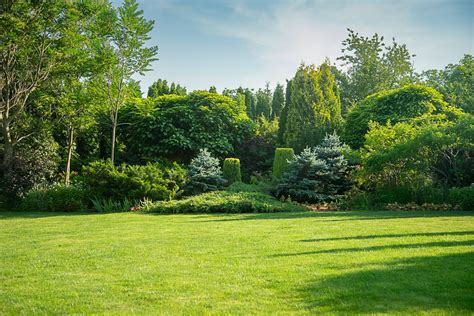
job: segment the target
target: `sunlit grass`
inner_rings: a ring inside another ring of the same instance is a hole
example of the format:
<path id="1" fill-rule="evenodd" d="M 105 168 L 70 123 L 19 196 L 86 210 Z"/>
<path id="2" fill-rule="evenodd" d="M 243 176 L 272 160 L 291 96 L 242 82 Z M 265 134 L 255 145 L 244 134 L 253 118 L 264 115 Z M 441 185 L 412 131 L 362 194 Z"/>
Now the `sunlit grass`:
<path id="1" fill-rule="evenodd" d="M 65 313 L 130 313 L 197 314 L 256 313 L 260 314 L 289 313 L 311 314 L 318 312 L 401 313 L 436 312 L 457 314 L 474 312 L 474 216 L 469 213 L 383 212 L 333 212 L 319 213 L 292 213 L 227 215 L 151 215 L 126 213 L 99 215 L 82 214 L 76 215 L 45 213 L 0 213 L 0 314 Z"/>

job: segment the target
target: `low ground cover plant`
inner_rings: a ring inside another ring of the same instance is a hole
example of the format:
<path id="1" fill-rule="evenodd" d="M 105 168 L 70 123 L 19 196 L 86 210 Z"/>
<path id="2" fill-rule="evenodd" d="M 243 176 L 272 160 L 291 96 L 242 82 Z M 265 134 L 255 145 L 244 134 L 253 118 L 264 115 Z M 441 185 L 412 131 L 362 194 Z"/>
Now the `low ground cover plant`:
<path id="1" fill-rule="evenodd" d="M 264 213 L 300 211 L 306 210 L 303 206 L 293 203 L 281 201 L 262 191 L 261 187 L 249 185 L 242 185 L 236 186 L 232 185 L 229 190 L 210 192 L 186 198 L 181 200 L 165 201 L 161 201 L 150 204 L 142 209 L 144 212 L 159 213 Z"/>

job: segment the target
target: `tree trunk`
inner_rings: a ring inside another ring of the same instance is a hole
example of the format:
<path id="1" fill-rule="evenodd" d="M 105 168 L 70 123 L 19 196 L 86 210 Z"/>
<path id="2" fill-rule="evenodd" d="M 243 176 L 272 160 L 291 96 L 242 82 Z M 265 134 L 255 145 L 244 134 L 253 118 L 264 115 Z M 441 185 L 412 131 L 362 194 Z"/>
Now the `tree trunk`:
<path id="1" fill-rule="evenodd" d="M 12 170 L 13 148 L 13 142 L 11 136 L 10 129 L 10 125 L 7 119 L 1 113 L 0 115 L 1 125 L 4 144 L 3 163 L 3 173 L 5 178 L 8 178 L 11 174 Z"/>
<path id="2" fill-rule="evenodd" d="M 68 187 L 70 184 L 70 173 L 72 156 L 74 144 L 74 128 L 70 127 L 69 130 L 68 152 L 66 169 L 65 182 L 65 183 Z"/>
<path id="3" fill-rule="evenodd" d="M 112 123 L 112 142 L 111 155 L 111 159 L 113 165 L 114 163 L 115 155 L 115 151 L 116 133 L 117 122 L 115 119 Z"/>

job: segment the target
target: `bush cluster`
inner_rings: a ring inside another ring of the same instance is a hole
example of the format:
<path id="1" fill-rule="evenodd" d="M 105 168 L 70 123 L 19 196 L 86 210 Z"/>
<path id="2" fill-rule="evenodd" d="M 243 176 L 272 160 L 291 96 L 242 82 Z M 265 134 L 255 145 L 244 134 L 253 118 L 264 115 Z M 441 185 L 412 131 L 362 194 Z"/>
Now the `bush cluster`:
<path id="1" fill-rule="evenodd" d="M 155 213 L 265 213 L 291 211 L 302 211 L 306 209 L 296 204 L 280 201 L 267 194 L 259 192 L 242 192 L 216 191 L 194 196 L 181 200 L 157 202 L 144 208 L 144 211 Z"/>
<path id="2" fill-rule="evenodd" d="M 81 179 L 91 192 L 91 197 L 104 199 L 121 200 L 127 199 L 134 200 L 140 200 L 146 198 L 153 200 L 170 200 L 179 196 L 186 181 L 186 172 L 184 168 L 176 163 L 169 164 L 155 163 L 149 163 L 143 166 L 137 165 L 129 165 L 123 164 L 116 167 L 109 161 L 97 161 L 83 167 Z"/>
<path id="3" fill-rule="evenodd" d="M 65 212 L 70 212 L 86 210 L 89 202 L 88 200 L 87 191 L 83 188 L 79 186 L 67 186 L 57 184 L 59 185 L 46 186 L 48 187 L 35 188 L 27 192 L 21 202 L 21 209 L 25 211 L 42 211 Z"/>

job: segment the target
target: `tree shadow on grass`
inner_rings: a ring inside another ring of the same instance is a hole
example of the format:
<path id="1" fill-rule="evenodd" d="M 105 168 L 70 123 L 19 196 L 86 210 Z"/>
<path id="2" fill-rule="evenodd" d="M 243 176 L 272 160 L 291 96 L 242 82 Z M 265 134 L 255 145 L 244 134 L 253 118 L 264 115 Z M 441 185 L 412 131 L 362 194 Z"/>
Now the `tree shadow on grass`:
<path id="1" fill-rule="evenodd" d="M 272 257 L 285 257 L 306 255 L 325 254 L 334 254 L 343 253 L 360 252 L 375 251 L 390 250 L 412 248 L 440 247 L 446 247 L 469 246 L 474 246 L 474 240 L 466 240 L 464 241 L 449 241 L 433 242 L 423 243 L 405 244 L 383 245 L 364 247 L 342 248 L 331 249 L 312 251 L 293 253 L 284 253 L 280 254 L 272 255 Z"/>
<path id="2" fill-rule="evenodd" d="M 444 236 L 455 236 L 474 235 L 474 231 L 450 231 L 448 232 L 432 232 L 418 233 L 396 234 L 381 234 L 377 235 L 357 236 L 338 237 L 330 238 L 323 238 L 311 239 L 299 240 L 302 242 L 322 242 L 327 241 L 350 240 L 367 240 L 379 238 L 384 238 L 417 237 L 421 237 Z"/>
<path id="3" fill-rule="evenodd" d="M 343 313 L 408 313 L 431 312 L 444 313 L 448 312 L 456 314 L 461 312 L 470 313 L 474 311 L 474 252 L 440 256 L 418 257 L 396 261 L 388 264 L 386 268 L 347 273 L 310 284 L 300 290 L 306 309 L 315 311 L 322 310 Z"/>
<path id="4" fill-rule="evenodd" d="M 316 218 L 321 219 L 326 222 L 334 222 L 354 220 L 369 220 L 392 219 L 411 218 L 459 216 L 474 216 L 474 212 L 440 212 L 412 211 L 337 211 L 327 211 L 323 212 L 307 211 L 305 212 L 292 212 L 270 213 L 235 214 L 221 213 L 223 214 L 206 214 L 216 218 L 208 220 L 202 220 L 201 216 L 195 218 L 203 222 L 223 222 L 249 220 L 264 220 L 311 218 Z M 236 215 L 242 215 L 237 218 Z"/>
<path id="5" fill-rule="evenodd" d="M 104 214 L 93 211 L 71 212 L 55 212 L 33 211 L 0 211 L 0 220 L 14 219 L 19 218 L 29 218 L 33 219 L 38 218 L 54 217 L 65 216 L 80 216 L 89 215 L 87 216 L 94 215 L 102 215 Z"/>

